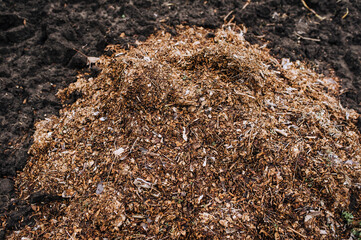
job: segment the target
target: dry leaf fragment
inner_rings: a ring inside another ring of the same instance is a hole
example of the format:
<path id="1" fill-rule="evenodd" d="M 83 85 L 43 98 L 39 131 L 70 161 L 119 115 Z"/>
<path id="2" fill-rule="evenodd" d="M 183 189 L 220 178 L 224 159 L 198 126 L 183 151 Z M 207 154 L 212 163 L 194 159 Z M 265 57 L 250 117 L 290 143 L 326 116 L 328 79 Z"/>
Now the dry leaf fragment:
<path id="1" fill-rule="evenodd" d="M 207 158 L 206 156 L 202 165 L 204 167 L 206 167 L 207 163 Z"/>
<path id="2" fill-rule="evenodd" d="M 140 224 L 142 228 L 146 231 L 148 230 L 148 224 L 147 224 L 143 222 Z"/>
<path id="3" fill-rule="evenodd" d="M 87 66 L 88 64 L 90 68 L 91 66 L 91 65 L 96 63 L 100 58 L 98 57 L 87 57 Z"/>
<path id="4" fill-rule="evenodd" d="M 321 215 L 323 213 L 320 211 L 315 211 L 311 210 L 310 213 L 309 213 L 305 216 L 305 220 L 303 221 L 307 222 L 313 218 L 313 217 Z"/>
<path id="5" fill-rule="evenodd" d="M 305 223 L 312 219 L 314 217 L 311 215 L 306 215 L 304 221 Z"/>
<path id="6" fill-rule="evenodd" d="M 114 225 L 117 227 L 119 227 L 123 224 L 126 219 L 126 216 L 124 214 L 120 214 L 120 216 L 114 221 Z"/>
<path id="7" fill-rule="evenodd" d="M 242 220 L 243 221 L 250 221 L 250 218 L 248 213 L 245 213 L 240 216 L 240 217 Z"/>
<path id="8" fill-rule="evenodd" d="M 136 178 L 134 181 L 134 183 L 139 189 L 140 187 L 149 189 L 152 188 L 152 183 L 151 183 L 140 178 Z"/>
<path id="9" fill-rule="evenodd" d="M 202 199 L 203 199 L 203 195 L 202 195 L 197 198 L 197 202 L 199 205 Z"/>
<path id="10" fill-rule="evenodd" d="M 291 61 L 290 63 L 290 59 L 286 58 L 282 58 L 282 62 L 281 64 L 283 68 L 283 69 L 287 70 L 290 69 L 293 64 L 292 63 Z"/>
<path id="11" fill-rule="evenodd" d="M 228 227 L 228 221 L 226 220 L 220 220 L 219 222 L 222 226 L 227 227 Z"/>
<path id="12" fill-rule="evenodd" d="M 121 147 L 120 148 L 116 150 L 112 153 L 114 153 L 114 155 L 119 156 L 126 151 L 125 150 L 125 149 Z"/>
<path id="13" fill-rule="evenodd" d="M 185 142 L 186 141 L 187 143 L 188 139 L 186 132 L 186 129 L 187 128 L 183 127 L 183 132 L 182 136 Z"/>
<path id="14" fill-rule="evenodd" d="M 279 133 L 279 134 L 284 136 L 287 137 L 288 135 L 284 130 L 276 129 L 273 130 L 278 133 Z"/>
<path id="15" fill-rule="evenodd" d="M 96 191 L 96 195 L 97 193 L 98 195 L 102 193 L 104 189 L 103 185 L 103 181 L 102 181 L 98 183 Z"/>

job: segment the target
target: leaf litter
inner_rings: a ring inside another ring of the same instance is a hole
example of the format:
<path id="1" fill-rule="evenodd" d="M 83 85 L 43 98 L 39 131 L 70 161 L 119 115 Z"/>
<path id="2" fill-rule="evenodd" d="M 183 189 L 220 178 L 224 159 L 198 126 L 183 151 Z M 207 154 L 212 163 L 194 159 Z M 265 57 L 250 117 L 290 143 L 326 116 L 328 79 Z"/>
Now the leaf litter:
<path id="1" fill-rule="evenodd" d="M 79 74 L 77 81 L 57 94 L 64 101 L 74 92 L 81 92 L 82 98 L 62 109 L 59 117 L 52 117 L 37 123 L 33 146 L 29 149 L 32 156 L 23 172 L 19 173 L 17 181 L 20 196 L 26 200 L 33 192 L 41 191 L 61 196 L 68 200 L 36 206 L 37 224 L 12 234 L 11 238 L 92 239 L 235 239 L 332 239 L 350 236 L 350 231 L 346 231 L 341 213 L 349 208 L 351 191 L 356 201 L 361 202 L 360 153 L 360 135 L 355 125 L 358 115 L 354 110 L 345 109 L 339 104 L 337 79 L 323 78 L 302 63 L 283 59 L 282 64 L 270 55 L 266 49 L 251 45 L 243 39 L 244 28 L 229 24 L 213 32 L 215 37 L 206 37 L 209 30 L 179 26 L 177 37 L 161 31 L 127 51 L 116 45 L 108 46 L 114 53 L 111 57 L 102 55 L 96 63 L 102 70 L 97 78 Z"/>

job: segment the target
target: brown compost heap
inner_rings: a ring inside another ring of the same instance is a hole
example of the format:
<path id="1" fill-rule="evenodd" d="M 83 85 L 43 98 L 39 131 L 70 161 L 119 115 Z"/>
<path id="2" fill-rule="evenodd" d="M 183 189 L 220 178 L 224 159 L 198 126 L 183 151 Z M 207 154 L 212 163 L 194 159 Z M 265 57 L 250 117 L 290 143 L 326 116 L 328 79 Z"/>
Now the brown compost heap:
<path id="1" fill-rule="evenodd" d="M 360 166 L 361 160 L 360 135 L 355 125 L 358 116 L 355 111 L 346 109 L 339 104 L 337 80 L 319 75 L 300 62 L 291 63 L 285 59 L 281 62 L 270 56 L 266 49 L 251 45 L 243 39 L 244 29 L 228 24 L 213 33 L 203 29 L 179 26 L 177 37 L 161 31 L 127 52 L 118 46 L 107 46 L 114 51 L 113 56 L 102 56 L 97 64 L 103 70 L 97 78 L 80 75 L 77 82 L 57 94 L 64 100 L 76 91 L 82 95 L 74 104 L 65 106 L 58 117 L 53 117 L 37 123 L 29 163 L 18 179 L 19 195 L 26 200 L 31 193 L 39 191 L 61 196 L 67 200 L 41 205 L 33 205 L 37 219 L 36 225 L 14 233 L 11 238 L 93 239 L 333 239 L 350 237 L 352 228 L 345 220 L 344 212 L 352 213 L 355 220 L 360 219 L 361 187 Z"/>

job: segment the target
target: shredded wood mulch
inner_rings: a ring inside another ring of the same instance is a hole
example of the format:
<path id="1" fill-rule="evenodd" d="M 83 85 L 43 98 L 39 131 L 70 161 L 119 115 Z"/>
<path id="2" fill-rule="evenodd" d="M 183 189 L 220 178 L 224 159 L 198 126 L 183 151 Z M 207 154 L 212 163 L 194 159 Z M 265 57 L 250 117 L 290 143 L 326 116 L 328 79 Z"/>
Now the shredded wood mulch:
<path id="1" fill-rule="evenodd" d="M 200 28 L 179 27 L 179 35 L 174 37 L 162 31 L 127 52 L 118 46 L 108 46 L 114 53 L 112 57 L 102 56 L 97 64 L 103 70 L 97 78 L 90 78 L 85 75 L 79 76 L 78 81 L 57 94 L 65 101 L 75 91 L 83 97 L 61 111 L 60 117 L 52 117 L 38 123 L 31 152 L 32 157 L 24 171 L 20 173 L 17 182 L 22 198 L 27 199 L 32 192 L 40 191 L 61 196 L 67 200 L 43 205 L 33 205 L 38 217 L 36 225 L 13 234 L 12 238 L 89 239 L 286 239 L 335 239 L 350 236 L 351 232 L 342 215 L 353 204 L 361 202 L 361 164 L 360 134 L 355 125 L 358 115 L 354 110 L 345 109 L 339 104 L 337 79 L 320 76 L 300 62 L 278 61 L 261 47 L 251 45 L 242 38 L 245 30 L 230 24 L 212 33 Z M 361 214 L 356 212 L 353 220 L 360 219 Z"/>

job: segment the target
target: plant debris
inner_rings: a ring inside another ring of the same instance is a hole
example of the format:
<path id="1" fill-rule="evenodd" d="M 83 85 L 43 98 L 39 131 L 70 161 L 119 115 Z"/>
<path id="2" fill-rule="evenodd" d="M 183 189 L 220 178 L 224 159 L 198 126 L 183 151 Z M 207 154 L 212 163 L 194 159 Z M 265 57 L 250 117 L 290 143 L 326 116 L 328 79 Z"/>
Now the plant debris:
<path id="1" fill-rule="evenodd" d="M 102 56 L 96 64 L 103 70 L 96 79 L 81 74 L 77 81 L 57 94 L 63 101 L 74 92 L 81 92 L 83 97 L 61 111 L 60 117 L 52 117 L 37 123 L 31 150 L 32 157 L 17 181 L 20 196 L 26 199 L 32 192 L 41 191 L 70 198 L 66 201 L 36 206 L 38 218 L 35 226 L 13 233 L 12 238 L 91 239 L 98 237 L 113 239 L 225 239 L 301 239 L 332 239 L 349 236 L 351 230 L 347 231 L 341 213 L 349 208 L 351 195 L 360 203 L 360 167 L 361 157 L 359 133 L 355 125 L 358 115 L 355 111 L 343 108 L 338 101 L 338 81 L 317 74 L 301 63 L 284 60 L 282 65 L 264 49 L 249 44 L 242 36 L 245 29 L 229 24 L 214 32 L 214 38 L 206 38 L 208 30 L 178 26 L 178 36 L 160 32 L 127 51 L 116 45 L 107 47 L 114 52 L 113 56 Z"/>

